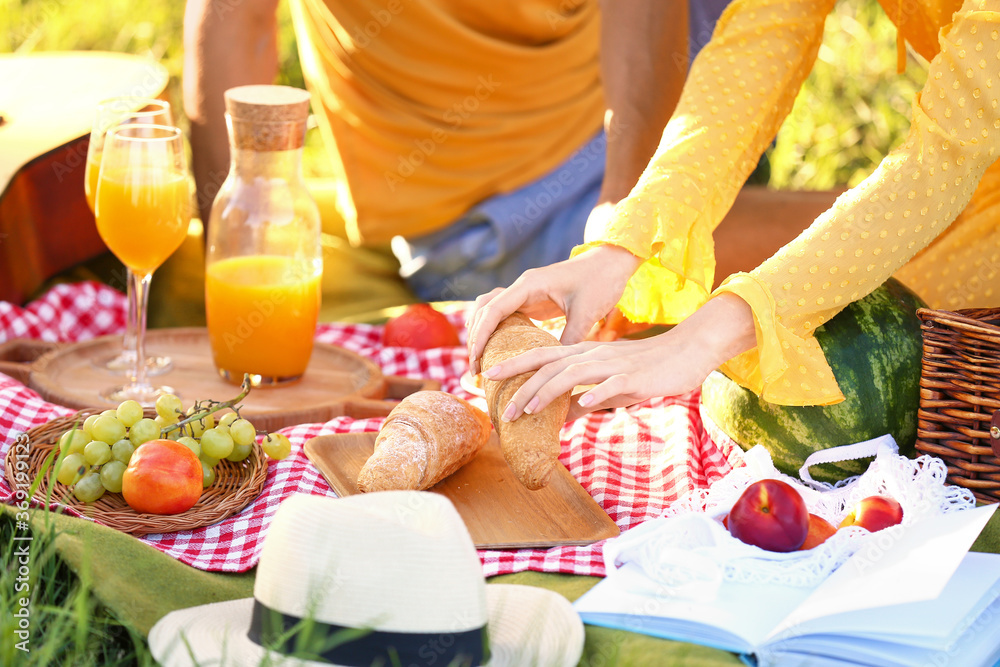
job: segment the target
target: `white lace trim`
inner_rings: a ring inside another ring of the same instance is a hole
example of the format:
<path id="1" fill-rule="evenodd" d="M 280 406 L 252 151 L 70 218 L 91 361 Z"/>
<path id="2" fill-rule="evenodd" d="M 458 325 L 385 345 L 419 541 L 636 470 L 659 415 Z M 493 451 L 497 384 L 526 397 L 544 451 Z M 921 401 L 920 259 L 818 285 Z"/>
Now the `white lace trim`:
<path id="1" fill-rule="evenodd" d="M 865 473 L 832 485 L 812 482 L 805 467 L 800 472 L 816 489 L 775 470 L 768 451 L 758 445 L 744 454 L 745 466 L 736 468 L 706 489 L 700 490 L 669 506 L 659 518 L 646 522 L 604 545 L 604 559 L 609 572 L 629 561 L 640 567 L 664 592 L 691 597 L 711 596 L 722 580 L 744 583 L 774 583 L 795 586 L 815 586 L 865 544 L 881 536 L 857 527 L 839 530 L 821 545 L 810 550 L 787 553 L 770 552 L 742 542 L 731 536 L 720 522 L 748 485 L 762 478 L 776 478 L 792 484 L 802 495 L 809 510 L 836 526 L 859 500 L 872 495 L 885 495 L 896 499 L 903 508 L 903 526 L 931 515 L 975 508 L 975 499 L 970 490 L 945 484 L 947 469 L 940 459 L 925 455 L 912 460 L 897 454 L 895 444 L 888 435 L 865 444 L 878 454 Z M 873 455 L 874 451 L 858 454 L 858 448 L 843 450 L 853 458 Z M 822 458 L 829 461 L 831 450 L 826 450 Z"/>

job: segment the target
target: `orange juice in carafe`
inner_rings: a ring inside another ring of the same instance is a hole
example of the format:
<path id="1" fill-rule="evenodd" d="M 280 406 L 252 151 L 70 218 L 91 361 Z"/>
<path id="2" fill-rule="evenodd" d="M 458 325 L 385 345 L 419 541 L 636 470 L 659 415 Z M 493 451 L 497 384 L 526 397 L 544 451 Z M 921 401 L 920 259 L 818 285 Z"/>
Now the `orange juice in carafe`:
<path id="1" fill-rule="evenodd" d="M 211 264 L 206 271 L 206 307 L 211 346 L 216 367 L 223 376 L 234 381 L 240 381 L 245 373 L 279 382 L 298 378 L 304 373 L 311 355 L 320 302 L 320 267 L 314 264 L 280 256 L 259 255 L 230 258 Z"/>
<path id="2" fill-rule="evenodd" d="M 254 385 L 278 385 L 299 379 L 308 369 L 319 310 L 322 263 L 319 211 L 305 188 L 301 172 L 301 158 L 309 101 L 307 91 L 281 86 L 242 86 L 225 91 L 230 144 L 230 172 L 214 200 L 207 231 L 206 284 L 206 317 L 215 366 L 222 377 L 237 384 L 248 373 Z"/>

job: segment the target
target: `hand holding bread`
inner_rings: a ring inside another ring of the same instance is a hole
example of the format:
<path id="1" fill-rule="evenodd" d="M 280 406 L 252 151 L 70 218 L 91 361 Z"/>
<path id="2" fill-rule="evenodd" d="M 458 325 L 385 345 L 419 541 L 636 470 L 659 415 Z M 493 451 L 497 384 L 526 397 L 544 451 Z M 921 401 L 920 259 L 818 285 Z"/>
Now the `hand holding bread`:
<path id="1" fill-rule="evenodd" d="M 536 490 L 546 486 L 557 463 L 561 448 L 559 436 L 561 427 L 565 423 L 570 403 L 570 391 L 560 396 L 536 414 L 525 414 L 516 420 L 508 422 L 500 418 L 512 396 L 535 371 L 531 371 L 498 381 L 485 379 L 485 391 L 490 417 L 497 432 L 506 461 L 522 484 L 529 489 Z M 484 371 L 495 365 L 530 349 L 560 345 L 559 341 L 549 333 L 535 326 L 527 316 L 516 311 L 500 323 L 485 345 L 481 366 Z"/>
<path id="2" fill-rule="evenodd" d="M 548 484 L 561 452 L 560 431 L 566 419 L 570 403 L 570 392 L 565 392 L 536 414 L 525 414 L 515 421 L 503 421 L 501 415 L 514 394 L 535 371 L 531 371 L 501 380 L 484 379 L 489 416 L 456 396 L 441 391 L 419 391 L 405 398 L 390 412 L 376 439 L 374 452 L 361 469 L 356 483 L 362 492 L 402 489 L 417 490 L 429 488 L 456 471 L 476 455 L 489 438 L 491 421 L 498 434 L 504 458 L 517 479 L 529 490 L 538 490 Z M 481 364 L 484 370 L 531 349 L 561 345 L 554 336 L 538 327 L 523 313 L 517 312 L 503 319 L 486 343 Z"/>

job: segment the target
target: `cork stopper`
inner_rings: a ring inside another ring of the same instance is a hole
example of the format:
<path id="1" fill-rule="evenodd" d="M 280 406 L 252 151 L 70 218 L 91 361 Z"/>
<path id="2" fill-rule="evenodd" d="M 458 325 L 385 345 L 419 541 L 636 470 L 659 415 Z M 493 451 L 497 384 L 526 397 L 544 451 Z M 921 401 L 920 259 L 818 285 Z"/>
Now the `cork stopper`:
<path id="1" fill-rule="evenodd" d="M 224 94 L 226 110 L 229 115 L 232 128 L 232 141 L 235 148 L 262 151 L 288 150 L 301 148 L 303 144 L 310 100 L 308 91 L 288 86 L 266 85 L 249 85 L 227 89 Z"/>

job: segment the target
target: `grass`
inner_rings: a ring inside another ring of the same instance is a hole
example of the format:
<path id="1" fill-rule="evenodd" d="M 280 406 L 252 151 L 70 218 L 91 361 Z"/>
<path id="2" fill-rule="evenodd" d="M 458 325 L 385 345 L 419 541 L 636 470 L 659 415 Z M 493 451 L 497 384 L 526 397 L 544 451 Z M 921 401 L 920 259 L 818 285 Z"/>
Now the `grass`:
<path id="1" fill-rule="evenodd" d="M 56 530 L 51 525 L 32 534 L 16 528 L 15 522 L 7 514 L 0 514 L 0 609 L 5 610 L 0 616 L 0 664 L 15 667 L 51 667 L 55 665 L 71 665 L 75 667 L 118 667 L 155 665 L 142 636 L 110 616 L 90 593 L 90 583 L 87 577 L 77 577 L 58 557 L 55 547 Z M 30 595 L 29 615 L 23 619 L 12 614 L 22 608 L 20 599 Z M 17 636 L 18 629 L 29 634 Z"/>
<path id="2" fill-rule="evenodd" d="M 896 75 L 895 31 L 874 0 L 842 0 L 828 19 L 824 44 L 815 67 L 769 154 L 770 185 L 777 188 L 818 189 L 857 184 L 873 170 L 881 157 L 900 141 L 908 126 L 910 101 L 923 82 L 923 70 L 912 58 L 905 75 Z M 53 532 L 36 534 L 32 544 L 29 584 L 34 595 L 31 654 L 21 654 L 13 645 L 17 619 L 8 613 L 18 603 L 15 529 L 8 516 L 0 518 L 0 624 L 0 665 L 146 666 L 153 663 L 143 639 L 117 619 L 111 618 L 90 593 L 89 581 L 78 578 L 56 557 Z M 171 74 L 170 95 L 175 108 L 180 110 L 181 36 L 184 3 L 176 0 L 105 0 L 99 4 L 88 0 L 0 0 L 0 52 L 26 52 L 50 50 L 107 50 L 147 55 L 162 62 Z M 286 3 L 279 11 L 281 67 L 281 83 L 303 86 Z M 306 171 L 311 175 L 329 175 L 317 133 L 311 133 L 307 144 Z"/>

